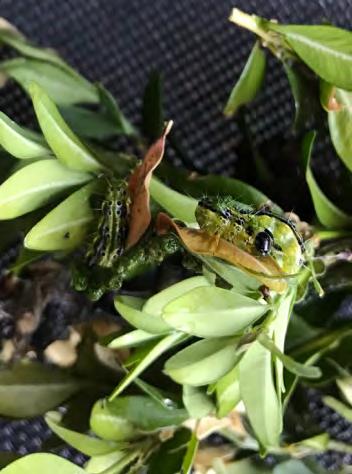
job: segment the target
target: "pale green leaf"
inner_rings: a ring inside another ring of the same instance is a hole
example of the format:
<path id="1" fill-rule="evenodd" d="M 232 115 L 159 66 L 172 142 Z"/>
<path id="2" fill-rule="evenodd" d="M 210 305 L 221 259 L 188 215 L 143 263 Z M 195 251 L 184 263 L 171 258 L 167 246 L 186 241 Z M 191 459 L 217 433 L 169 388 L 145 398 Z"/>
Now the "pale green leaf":
<path id="1" fill-rule="evenodd" d="M 308 468 L 302 461 L 296 459 L 292 459 L 281 463 L 274 467 L 273 473 L 276 474 L 314 474 L 313 471 Z"/>
<path id="2" fill-rule="evenodd" d="M 252 50 L 244 68 L 229 97 L 228 101 L 224 110 L 225 115 L 230 116 L 236 113 L 239 108 L 240 107 L 252 101 L 255 97 L 260 89 L 263 82 L 265 71 L 266 61 L 265 54 L 258 41 L 256 42 Z"/>
<path id="3" fill-rule="evenodd" d="M 98 103 L 98 95 L 95 87 L 82 77 L 67 71 L 62 66 L 48 62 L 34 59 L 24 58 L 17 58 L 5 61 L 0 64 L 0 71 L 6 74 L 20 84 L 27 93 L 30 93 L 30 87 L 32 83 L 38 84 L 51 98 L 56 103 L 62 105 L 68 105 L 80 103 Z"/>
<path id="4" fill-rule="evenodd" d="M 72 194 L 51 211 L 33 227 L 25 237 L 24 244 L 29 249 L 50 251 L 57 250 L 70 250 L 76 247 L 83 242 L 90 224 L 94 216 L 89 201 L 90 197 L 97 187 L 97 182 L 91 182 Z"/>
<path id="5" fill-rule="evenodd" d="M 352 126 L 352 93 L 342 89 L 336 88 L 334 92 L 334 99 L 337 101 L 336 110 L 329 110 L 328 117 L 329 128 L 331 139 L 337 153 L 349 170 L 352 171 L 352 136 L 351 132 Z"/>
<path id="6" fill-rule="evenodd" d="M 238 340 L 233 338 L 221 338 L 207 339 L 196 342 L 182 350 L 167 360 L 164 370 L 171 378 L 180 384 L 195 386 L 207 385 L 216 381 L 230 371 L 237 362 L 239 358 L 237 351 L 237 344 Z"/>
<path id="7" fill-rule="evenodd" d="M 201 287 L 191 290 L 167 304 L 163 310 L 163 317 L 167 324 L 183 332 L 200 337 L 219 337 L 230 336 L 240 332 L 252 324 L 269 310 L 271 306 L 259 302 L 253 299 L 235 292 L 221 288 L 212 286 L 210 287 Z"/>
<path id="8" fill-rule="evenodd" d="M 46 145 L 44 139 L 38 134 L 30 130 L 20 126 L 13 121 L 2 112 L 0 112 L 0 145 L 9 153 L 13 156 L 20 159 L 30 159 L 50 154 L 50 150 Z"/>
<path id="9" fill-rule="evenodd" d="M 226 416 L 230 411 L 234 409 L 241 399 L 239 381 L 239 367 L 237 364 L 233 369 L 216 382 L 215 390 L 216 392 L 217 410 L 217 414 L 218 418 L 222 418 Z"/>
<path id="10" fill-rule="evenodd" d="M 323 396 L 323 402 L 328 406 L 334 410 L 348 421 L 351 423 L 352 421 L 352 408 L 351 408 L 342 402 L 333 397 L 329 396 L 325 396 L 324 398 Z"/>
<path id="11" fill-rule="evenodd" d="M 88 456 L 96 456 L 110 453 L 118 448 L 118 444 L 114 443 L 89 436 L 72 430 L 65 427 L 61 424 L 62 414 L 55 412 L 48 412 L 45 417 L 45 421 L 53 432 L 61 439 L 74 448 Z"/>
<path id="12" fill-rule="evenodd" d="M 30 87 L 30 94 L 33 102 L 33 106 L 41 129 L 50 147 L 59 160 L 66 166 L 75 170 L 90 171 L 97 171 L 102 168 L 101 164 L 95 158 L 92 153 L 79 139 L 68 126 L 62 117 L 52 99 L 47 94 L 38 84 L 32 83 Z"/>
<path id="13" fill-rule="evenodd" d="M 183 403 L 189 414 L 193 418 L 200 419 L 204 417 L 209 415 L 215 411 L 215 407 L 210 397 L 206 394 L 205 390 L 198 387 L 188 386 L 190 385 L 183 385 L 183 395 L 182 397 Z"/>
<path id="14" fill-rule="evenodd" d="M 337 384 L 344 397 L 349 404 L 352 405 L 352 376 L 346 376 L 348 377 L 339 378 L 336 380 L 336 384 Z"/>
<path id="15" fill-rule="evenodd" d="M 126 452 L 120 451 L 114 451 L 114 452 L 103 455 L 91 457 L 85 465 L 85 472 L 89 474 L 100 474 L 106 470 L 114 465 L 125 457 Z"/>
<path id="16" fill-rule="evenodd" d="M 194 431 L 190 440 L 188 444 L 186 453 L 182 463 L 181 472 L 183 474 L 191 474 L 192 472 L 193 463 L 198 449 L 199 441 L 197 437 L 196 431 Z"/>
<path id="17" fill-rule="evenodd" d="M 110 342 L 109 341 L 108 347 L 112 349 L 118 349 L 128 347 L 134 347 L 144 343 L 150 341 L 159 337 L 160 339 L 160 334 L 150 333 L 140 329 L 135 330 L 122 335 L 115 338 Z"/>
<path id="18" fill-rule="evenodd" d="M 22 168 L 9 177 L 0 187 L 0 219 L 11 219 L 20 216 L 45 205 L 51 201 L 61 193 L 69 188 L 79 184 L 83 184 L 92 178 L 90 174 L 82 172 L 67 169 L 56 160 L 52 159 L 47 159 L 32 163 Z"/>
<path id="19" fill-rule="evenodd" d="M 171 331 L 171 328 L 163 320 L 160 315 L 154 312 L 149 313 L 146 311 L 142 311 L 141 308 L 144 304 L 144 300 L 130 296 L 119 295 L 114 299 L 115 308 L 126 321 L 136 328 L 153 334 L 164 334 Z M 141 305 L 137 304 L 141 302 Z"/>
<path id="20" fill-rule="evenodd" d="M 331 201 L 326 196 L 322 191 L 316 181 L 310 167 L 310 159 L 315 138 L 315 132 L 311 132 L 305 136 L 303 144 L 303 159 L 305 167 L 305 171 L 306 179 L 314 205 L 315 211 L 320 222 L 326 227 L 336 229 L 352 228 L 352 217 L 341 210 Z"/>
<path id="21" fill-rule="evenodd" d="M 240 389 L 241 397 L 245 405 L 247 414 L 257 438 L 264 449 L 272 447 L 278 446 L 279 442 L 279 438 L 282 428 L 282 419 L 281 406 L 277 396 L 273 375 L 271 353 L 256 341 L 249 348 L 241 360 L 239 365 L 240 371 Z"/>
<path id="22" fill-rule="evenodd" d="M 82 468 L 59 456 L 48 453 L 34 453 L 20 458 L 12 463 L 1 471 L 2 474 L 26 474 L 43 473 L 78 474 L 85 474 L 85 472 Z"/>

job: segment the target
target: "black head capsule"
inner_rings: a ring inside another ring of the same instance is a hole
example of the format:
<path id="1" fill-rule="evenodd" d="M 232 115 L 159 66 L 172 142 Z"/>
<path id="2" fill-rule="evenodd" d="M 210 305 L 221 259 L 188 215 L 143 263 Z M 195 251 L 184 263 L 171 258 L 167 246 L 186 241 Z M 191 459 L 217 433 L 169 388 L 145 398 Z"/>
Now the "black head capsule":
<path id="1" fill-rule="evenodd" d="M 261 255 L 266 256 L 270 253 L 271 248 L 273 244 L 273 237 L 270 231 L 265 230 L 258 233 L 255 238 L 255 247 L 256 249 Z"/>

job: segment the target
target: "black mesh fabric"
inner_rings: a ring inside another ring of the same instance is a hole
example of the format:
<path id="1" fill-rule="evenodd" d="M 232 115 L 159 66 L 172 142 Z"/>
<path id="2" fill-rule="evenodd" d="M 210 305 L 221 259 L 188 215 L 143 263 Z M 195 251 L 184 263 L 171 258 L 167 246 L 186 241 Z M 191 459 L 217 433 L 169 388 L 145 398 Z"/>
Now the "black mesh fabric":
<path id="1" fill-rule="evenodd" d="M 291 23 L 320 23 L 326 21 L 345 27 L 352 25 L 352 0 L 174 0 L 44 0 L 0 0 L 0 14 L 18 27 L 25 35 L 41 45 L 55 48 L 61 55 L 90 80 L 102 82 L 116 97 L 127 116 L 138 125 L 140 121 L 141 99 L 148 74 L 153 68 L 162 72 L 165 83 L 165 99 L 167 116 L 175 121 L 175 128 L 191 161 L 202 170 L 232 175 L 236 173 L 237 156 L 235 149 L 241 137 L 236 123 L 223 118 L 222 110 L 235 79 L 239 75 L 253 42 L 253 35 L 235 27 L 226 20 L 234 6 L 249 12 Z M 252 130 L 259 144 L 287 130 L 291 124 L 293 105 L 287 82 L 275 60 L 269 59 L 265 88 L 250 111 Z M 0 421 L 0 450 L 18 451 L 22 454 L 38 449 L 41 439 L 48 434 L 43 422 L 39 420 L 29 423 L 22 421 L 12 423 Z M 0 108 L 22 124 L 31 124 L 33 120 L 28 101 L 13 85 L 7 85 L 0 93 Z M 324 166 L 335 173 L 336 165 L 326 159 Z"/>

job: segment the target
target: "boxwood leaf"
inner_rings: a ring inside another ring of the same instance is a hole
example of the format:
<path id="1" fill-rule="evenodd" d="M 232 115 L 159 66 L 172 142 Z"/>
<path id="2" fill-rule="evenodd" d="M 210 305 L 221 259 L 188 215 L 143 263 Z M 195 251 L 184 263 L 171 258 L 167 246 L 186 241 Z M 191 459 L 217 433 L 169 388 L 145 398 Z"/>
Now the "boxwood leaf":
<path id="1" fill-rule="evenodd" d="M 271 353 L 258 342 L 256 340 L 249 348 L 239 363 L 240 378 L 239 376 L 241 397 L 245 405 L 247 414 L 254 431 L 259 441 L 264 449 L 271 447 L 277 446 L 279 442 L 279 438 L 282 428 L 282 419 L 281 406 L 277 396 L 273 375 Z"/>
<path id="2" fill-rule="evenodd" d="M 351 408 L 344 403 L 331 396 L 326 396 L 324 397 L 323 398 L 323 402 L 351 423 L 352 421 L 352 408 Z"/>
<path id="3" fill-rule="evenodd" d="M 98 103 L 98 95 L 95 87 L 82 77 L 66 70 L 62 66 L 48 62 L 35 59 L 25 58 L 16 58 L 5 61 L 0 64 L 0 70 L 19 83 L 24 90 L 29 93 L 31 83 L 36 83 L 48 94 L 55 103 L 62 105 L 68 105 L 80 103 Z"/>
<path id="4" fill-rule="evenodd" d="M 118 396 L 129 385 L 133 382 L 135 378 L 139 376 L 143 371 L 165 352 L 178 343 L 185 339 L 185 335 L 179 332 L 175 332 L 166 336 L 155 344 L 155 345 L 145 356 L 132 370 L 130 373 L 128 373 L 115 389 L 110 397 L 110 401 L 111 400 Z"/>
<path id="5" fill-rule="evenodd" d="M 0 415 L 18 418 L 25 418 L 41 415 L 47 411 L 54 408 L 67 399 L 82 388 L 81 383 L 72 377 L 66 372 L 36 363 L 21 363 L 14 366 L 13 368 L 0 371 Z"/>
<path id="6" fill-rule="evenodd" d="M 166 361 L 164 370 L 172 379 L 179 383 L 184 385 L 199 386 L 206 385 L 215 382 L 233 368 L 239 357 L 237 351 L 237 338 L 218 338 L 202 340 L 192 344 L 179 352 Z"/>
<path id="7" fill-rule="evenodd" d="M 108 344 L 109 348 L 116 349 L 128 347 L 134 347 L 144 343 L 160 337 L 160 334 L 150 333 L 140 329 L 136 329 L 111 340 Z"/>
<path id="8" fill-rule="evenodd" d="M 85 474 L 85 472 L 82 468 L 59 456 L 48 453 L 35 453 L 24 456 L 15 461 L 1 471 L 4 474 L 24 474 L 39 473 L 60 472 L 60 474 Z"/>
<path id="9" fill-rule="evenodd" d="M 193 463 L 197 452 L 199 443 L 199 439 L 197 437 L 196 431 L 193 431 L 191 438 L 188 444 L 186 453 L 185 454 L 180 472 L 184 474 L 191 474 L 192 472 Z"/>
<path id="10" fill-rule="evenodd" d="M 346 376 L 348 377 L 337 378 L 336 383 L 347 402 L 351 405 L 352 405 L 352 376 Z"/>
<path id="11" fill-rule="evenodd" d="M 328 82 L 344 89 L 352 90 L 352 78 L 350 73 L 352 65 L 352 32 L 332 26 L 326 25 L 282 25 L 270 23 L 270 29 L 283 34 L 288 43 L 299 57 L 319 76 Z"/>
<path id="12" fill-rule="evenodd" d="M 337 153 L 349 170 L 352 171 L 352 138 L 351 134 L 352 122 L 352 93 L 335 87 L 334 94 L 334 98 L 336 102 L 336 108 L 328 111 L 328 120 L 331 139 Z"/>
<path id="13" fill-rule="evenodd" d="M 91 182 L 86 185 L 72 194 L 51 211 L 33 227 L 25 237 L 24 244 L 29 249 L 50 251 L 57 250 L 70 250 L 82 243 L 86 235 L 89 224 L 93 219 L 93 213 L 88 199 L 97 188 L 97 182 Z"/>
<path id="14" fill-rule="evenodd" d="M 262 85 L 265 73 L 266 59 L 265 54 L 258 40 L 254 46 L 243 70 L 231 93 L 224 110 L 225 115 L 230 116 L 236 113 L 239 108 L 240 107 L 250 102 L 254 99 Z"/>
<path id="15" fill-rule="evenodd" d="M 114 452 L 102 455 L 91 457 L 84 467 L 86 473 L 93 474 L 100 474 L 109 468 L 113 466 L 118 462 L 124 458 L 127 452 L 121 451 L 114 451 Z"/>
<path id="16" fill-rule="evenodd" d="M 196 276 L 181 281 L 161 291 L 148 299 L 143 308 L 144 311 L 150 314 L 157 315 L 161 315 L 164 307 L 169 303 L 175 299 L 181 296 L 185 293 L 195 288 L 200 287 L 209 287 L 210 285 L 209 281 L 203 276 Z"/>
<path id="17" fill-rule="evenodd" d="M 154 177 L 152 177 L 149 188 L 152 199 L 156 201 L 159 205 L 174 217 L 188 223 L 192 223 L 196 222 L 195 215 L 195 210 L 197 206 L 197 201 L 194 199 L 178 192 L 165 185 L 161 181 Z"/>
<path id="18" fill-rule="evenodd" d="M 62 414 L 55 412 L 48 412 L 45 417 L 45 421 L 53 432 L 64 441 L 71 446 L 79 451 L 80 451 L 88 456 L 95 456 L 110 453 L 118 448 L 117 444 L 80 433 L 67 428 L 61 424 Z"/>
<path id="19" fill-rule="evenodd" d="M 253 299 L 235 292 L 221 288 L 212 286 L 210 287 L 201 287 L 191 290 L 167 304 L 163 310 L 163 318 L 167 324 L 180 331 L 200 337 L 217 337 L 230 336 L 240 332 L 253 323 L 270 309 L 269 305 L 261 303 Z"/>
<path id="20" fill-rule="evenodd" d="M 188 444 L 192 434 L 190 430 L 183 428 L 176 431 L 176 432 L 172 438 L 161 444 L 160 449 L 154 453 L 151 457 L 148 469 L 148 474 L 160 474 L 160 466 L 163 466 L 163 474 L 174 474 L 180 472 L 185 453 L 186 453 Z"/>
<path id="21" fill-rule="evenodd" d="M 9 153 L 13 156 L 20 159 L 29 159 L 50 154 L 50 150 L 45 143 L 44 139 L 39 134 L 18 125 L 2 112 L 0 112 L 0 145 Z"/>
<path id="22" fill-rule="evenodd" d="M 101 400 L 97 401 L 93 408 L 91 415 L 90 423 L 93 430 L 97 435 L 105 439 L 112 440 L 126 440 L 140 435 L 141 431 L 146 432 L 151 432 L 164 427 L 178 426 L 188 418 L 187 410 L 163 406 L 155 400 L 145 396 L 127 396 L 125 397 L 119 397 L 112 401 Z"/>
<path id="23" fill-rule="evenodd" d="M 237 365 L 229 372 L 217 381 L 215 388 L 216 393 L 217 409 L 217 414 L 218 418 L 222 418 L 226 416 L 230 411 L 234 409 L 241 399 L 239 381 L 239 366 Z"/>
<path id="24" fill-rule="evenodd" d="M 164 334 L 171 331 L 171 327 L 167 325 L 159 315 L 153 312 L 149 313 L 140 309 L 144 303 L 144 300 L 130 296 L 119 295 L 114 299 L 115 308 L 121 315 L 125 319 L 133 326 L 144 331 L 154 334 Z"/>
<path id="25" fill-rule="evenodd" d="M 184 385 L 183 388 L 183 397 L 182 395 L 183 402 L 189 414 L 193 418 L 200 419 L 214 412 L 215 408 L 214 404 L 211 399 L 206 393 L 205 391 L 198 387 L 188 386 L 190 385 Z"/>
<path id="26" fill-rule="evenodd" d="M 73 169 L 83 171 L 97 171 L 103 167 L 100 164 L 88 149 L 73 132 L 64 121 L 52 99 L 47 94 L 39 85 L 33 83 L 30 87 L 30 92 L 35 112 L 41 129 L 50 147 L 59 160 L 66 166 Z"/>
<path id="27" fill-rule="evenodd" d="M 341 210 L 327 198 L 320 188 L 315 179 L 310 166 L 310 160 L 313 146 L 316 135 L 316 132 L 309 132 L 306 136 L 303 142 L 303 163 L 304 161 L 306 179 L 314 205 L 315 211 L 320 222 L 326 227 L 335 229 L 352 228 L 352 217 Z"/>
<path id="28" fill-rule="evenodd" d="M 4 182 L 0 185 L 0 219 L 11 219 L 22 215 L 43 206 L 54 199 L 58 195 L 70 187 L 87 182 L 92 178 L 91 174 L 67 169 L 56 160 L 52 159 L 45 159 L 29 164 L 13 174 Z"/>

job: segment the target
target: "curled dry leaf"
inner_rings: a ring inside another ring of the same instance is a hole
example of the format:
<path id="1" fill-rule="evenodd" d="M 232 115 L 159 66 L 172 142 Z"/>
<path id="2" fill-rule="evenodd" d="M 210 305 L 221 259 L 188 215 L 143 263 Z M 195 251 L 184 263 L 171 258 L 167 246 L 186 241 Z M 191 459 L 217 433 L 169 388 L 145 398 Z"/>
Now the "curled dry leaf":
<path id="1" fill-rule="evenodd" d="M 279 293 L 284 292 L 287 288 L 287 283 L 284 278 L 285 276 L 275 260 L 269 257 L 254 256 L 246 252 L 235 245 L 215 235 L 211 235 L 200 229 L 189 228 L 180 226 L 167 215 L 163 213 L 159 213 L 156 224 L 157 232 L 162 235 L 172 230 L 176 232 L 187 249 L 193 253 L 208 256 L 217 257 L 230 263 L 253 275 L 265 285 L 269 288 Z"/>
<path id="2" fill-rule="evenodd" d="M 170 132 L 173 122 L 169 121 L 166 126 L 162 135 L 148 150 L 141 164 L 136 167 L 129 180 L 129 193 L 131 198 L 131 202 L 129 224 L 129 231 L 126 244 L 127 249 L 131 247 L 137 243 L 148 227 L 151 221 L 151 214 L 149 200 L 150 195 L 149 190 L 149 186 L 153 171 L 159 165 L 164 153 L 166 136 Z"/>

